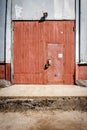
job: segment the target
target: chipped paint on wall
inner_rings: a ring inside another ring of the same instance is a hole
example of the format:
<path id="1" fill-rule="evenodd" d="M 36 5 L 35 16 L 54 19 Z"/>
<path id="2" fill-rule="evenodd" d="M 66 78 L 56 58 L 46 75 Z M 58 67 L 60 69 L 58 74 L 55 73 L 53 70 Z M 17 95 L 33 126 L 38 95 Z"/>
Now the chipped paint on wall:
<path id="1" fill-rule="evenodd" d="M 15 11 L 16 19 L 20 19 L 22 16 L 23 8 L 17 5 L 15 5 Z"/>

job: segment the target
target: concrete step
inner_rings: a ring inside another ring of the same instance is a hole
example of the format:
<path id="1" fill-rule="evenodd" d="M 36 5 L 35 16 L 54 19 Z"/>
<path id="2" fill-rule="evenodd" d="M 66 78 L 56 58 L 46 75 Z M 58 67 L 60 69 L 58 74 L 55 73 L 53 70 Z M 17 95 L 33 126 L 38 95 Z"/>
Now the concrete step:
<path id="1" fill-rule="evenodd" d="M 22 111 L 31 109 L 36 110 L 54 110 L 58 109 L 67 111 L 68 110 L 72 110 L 87 111 L 87 88 L 82 87 L 73 85 L 14 85 L 12 86 L 0 89 L 0 110 L 3 111 L 17 111 L 21 110 Z"/>
<path id="2" fill-rule="evenodd" d="M 86 87 L 82 87 L 74 85 L 14 85 L 4 88 L 0 89 L 0 97 L 60 97 L 64 96 L 63 97 L 67 96 L 71 96 L 78 97 L 76 96 L 82 97 L 87 96 L 87 89 Z"/>

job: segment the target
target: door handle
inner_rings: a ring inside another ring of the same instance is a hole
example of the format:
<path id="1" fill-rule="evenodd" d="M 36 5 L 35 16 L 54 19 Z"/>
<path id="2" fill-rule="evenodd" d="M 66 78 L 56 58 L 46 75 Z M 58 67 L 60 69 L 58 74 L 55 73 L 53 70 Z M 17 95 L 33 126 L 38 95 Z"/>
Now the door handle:
<path id="1" fill-rule="evenodd" d="M 48 59 L 46 64 L 45 65 L 45 70 L 48 69 L 51 64 L 51 60 L 49 59 Z"/>

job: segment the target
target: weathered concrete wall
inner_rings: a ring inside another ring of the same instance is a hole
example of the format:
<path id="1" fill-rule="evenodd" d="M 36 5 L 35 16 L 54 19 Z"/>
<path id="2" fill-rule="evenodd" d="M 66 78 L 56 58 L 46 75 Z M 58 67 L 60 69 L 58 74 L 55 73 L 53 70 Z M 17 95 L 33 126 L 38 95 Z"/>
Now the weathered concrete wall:
<path id="1" fill-rule="evenodd" d="M 12 19 L 15 20 L 40 20 L 40 19 L 43 15 L 44 12 L 47 12 L 48 14 L 47 20 L 61 20 L 65 19 L 68 20 L 66 19 L 71 20 L 75 20 L 75 0 L 60 0 L 62 1 L 58 0 L 13 0 L 12 3 Z"/>
<path id="2" fill-rule="evenodd" d="M 5 27 L 6 21 L 5 23 L 6 17 L 6 0 L 0 0 L 0 63 L 6 62 L 5 61 L 5 37 L 6 25 Z"/>
<path id="3" fill-rule="evenodd" d="M 6 27 L 6 63 L 11 63 L 11 52 L 12 48 L 11 50 L 12 44 L 12 28 L 11 21 L 12 23 L 11 18 L 11 0 L 8 0 L 7 3 L 7 14 Z"/>
<path id="4" fill-rule="evenodd" d="M 87 63 L 87 0 L 79 0 L 81 1 L 80 4 L 80 62 L 83 63 Z"/>

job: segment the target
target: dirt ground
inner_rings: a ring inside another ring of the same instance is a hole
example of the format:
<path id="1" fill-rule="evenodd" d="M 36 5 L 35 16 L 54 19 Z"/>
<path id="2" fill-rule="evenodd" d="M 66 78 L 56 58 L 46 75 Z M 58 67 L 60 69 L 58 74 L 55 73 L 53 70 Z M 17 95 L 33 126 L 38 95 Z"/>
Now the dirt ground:
<path id="1" fill-rule="evenodd" d="M 87 112 L 69 111 L 71 112 L 61 111 L 53 111 L 55 110 L 48 111 L 50 110 L 46 111 L 36 111 L 28 110 L 30 111 L 22 112 L 0 112 L 0 130 L 87 130 Z"/>

